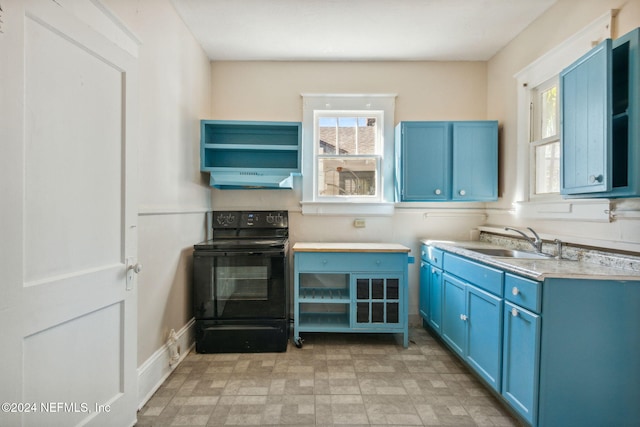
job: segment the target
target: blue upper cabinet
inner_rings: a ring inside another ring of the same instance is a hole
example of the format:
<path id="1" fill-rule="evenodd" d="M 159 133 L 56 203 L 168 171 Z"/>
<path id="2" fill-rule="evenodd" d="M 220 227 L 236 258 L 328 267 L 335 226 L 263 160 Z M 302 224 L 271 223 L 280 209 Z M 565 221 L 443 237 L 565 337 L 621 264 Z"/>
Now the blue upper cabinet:
<path id="1" fill-rule="evenodd" d="M 427 200 L 444 201 L 450 199 L 450 187 L 451 177 L 450 173 L 451 155 L 451 128 L 449 122 L 401 122 L 396 129 L 396 152 L 397 166 L 396 173 L 399 178 L 400 185 L 396 187 L 398 193 L 397 201 L 423 201 Z"/>
<path id="2" fill-rule="evenodd" d="M 219 189 L 260 188 L 293 188 L 293 176 L 300 173 L 301 122 L 261 122 L 201 120 L 200 160 L 202 172 L 210 172 L 210 185 Z"/>
<path id="3" fill-rule="evenodd" d="M 494 121 L 481 121 L 479 122 L 456 122 L 452 123 L 453 133 L 452 137 L 453 159 L 452 199 L 459 201 L 497 201 L 498 174 L 498 123 Z"/>
<path id="4" fill-rule="evenodd" d="M 429 201 L 488 201 L 497 199 L 498 163 L 498 125 L 496 121 L 435 122 L 421 121 L 417 122 L 400 122 L 396 128 L 396 201 L 408 202 Z"/>
<path id="5" fill-rule="evenodd" d="M 560 111 L 561 125 L 561 194 L 571 197 L 634 197 L 640 195 L 640 91 L 640 56 L 639 52 L 640 28 L 614 40 L 605 40 L 562 72 L 560 76 L 561 107 Z"/>

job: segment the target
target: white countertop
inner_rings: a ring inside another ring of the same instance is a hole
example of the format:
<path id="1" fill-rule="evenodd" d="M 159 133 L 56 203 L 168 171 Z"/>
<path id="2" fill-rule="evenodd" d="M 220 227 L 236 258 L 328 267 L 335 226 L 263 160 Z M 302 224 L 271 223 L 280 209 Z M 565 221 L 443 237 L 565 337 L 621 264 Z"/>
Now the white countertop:
<path id="1" fill-rule="evenodd" d="M 640 281 L 640 275 L 637 271 L 611 267 L 588 262 L 553 258 L 547 259 L 534 259 L 510 258 L 491 256 L 469 250 L 473 248 L 500 248 L 502 247 L 487 242 L 477 241 L 445 241 L 422 239 L 422 243 L 490 265 L 517 274 L 541 281 L 547 278 L 567 278 L 601 280 L 619 280 Z"/>
<path id="2" fill-rule="evenodd" d="M 410 252 L 410 248 L 404 246 L 399 244 L 391 243 L 361 243 L 313 242 L 298 242 L 293 245 L 292 250 L 295 252 L 388 252 L 397 252 L 406 253 Z"/>

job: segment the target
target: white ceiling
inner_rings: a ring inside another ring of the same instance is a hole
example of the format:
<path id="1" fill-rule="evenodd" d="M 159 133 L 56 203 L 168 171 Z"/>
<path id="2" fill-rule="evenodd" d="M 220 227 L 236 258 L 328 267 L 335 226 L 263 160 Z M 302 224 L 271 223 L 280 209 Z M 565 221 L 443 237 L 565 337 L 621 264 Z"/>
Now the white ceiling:
<path id="1" fill-rule="evenodd" d="M 179 14 L 212 60 L 336 60 L 359 61 L 378 60 L 382 61 L 423 60 L 488 60 L 557 0 L 172 0 Z"/>

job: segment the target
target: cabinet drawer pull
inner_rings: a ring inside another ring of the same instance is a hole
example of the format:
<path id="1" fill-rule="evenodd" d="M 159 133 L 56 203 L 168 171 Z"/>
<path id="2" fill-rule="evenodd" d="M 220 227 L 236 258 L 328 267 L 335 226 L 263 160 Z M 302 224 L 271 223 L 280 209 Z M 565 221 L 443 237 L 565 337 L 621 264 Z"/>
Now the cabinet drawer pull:
<path id="1" fill-rule="evenodd" d="M 375 264 L 376 262 L 376 265 L 380 265 L 381 264 L 381 260 L 376 260 Z"/>
<path id="2" fill-rule="evenodd" d="M 327 264 L 328 262 L 328 260 L 327 259 L 323 259 L 322 262 L 322 264 Z"/>
<path id="3" fill-rule="evenodd" d="M 441 189 L 437 189 L 433 192 L 437 195 L 440 195 L 442 193 Z"/>
<path id="4" fill-rule="evenodd" d="M 465 196 L 466 195 L 466 191 L 463 189 L 459 191 L 459 195 L 461 196 Z"/>
<path id="5" fill-rule="evenodd" d="M 593 175 L 589 176 L 589 183 L 593 184 L 594 183 L 599 182 L 597 183 L 602 183 L 603 181 L 603 175 L 601 174 L 599 175 Z"/>
<path id="6" fill-rule="evenodd" d="M 511 313 L 511 314 L 513 317 L 517 317 L 518 315 L 519 314 L 517 309 L 516 308 L 512 308 Z"/>
<path id="7" fill-rule="evenodd" d="M 517 296 L 520 292 L 518 288 L 514 286 L 512 289 L 512 294 L 515 296 Z"/>
<path id="8" fill-rule="evenodd" d="M 466 321 L 468 320 L 468 316 L 464 314 L 461 314 L 460 317 L 461 320 Z"/>
<path id="9" fill-rule="evenodd" d="M 438 261 L 437 257 L 434 257 L 433 260 L 436 264 Z"/>

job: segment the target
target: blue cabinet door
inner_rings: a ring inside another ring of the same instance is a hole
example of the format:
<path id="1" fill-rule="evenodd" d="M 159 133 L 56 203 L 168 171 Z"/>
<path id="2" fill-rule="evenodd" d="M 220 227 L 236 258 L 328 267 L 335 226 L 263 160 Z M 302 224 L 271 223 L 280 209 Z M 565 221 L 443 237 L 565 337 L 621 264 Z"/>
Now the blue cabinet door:
<path id="1" fill-rule="evenodd" d="M 419 313 L 423 319 L 423 323 L 428 322 L 429 318 L 429 311 L 430 273 L 431 267 L 429 263 L 425 260 L 421 260 L 420 263 L 419 293 Z"/>
<path id="2" fill-rule="evenodd" d="M 537 425 L 538 392 L 540 321 L 539 316 L 510 303 L 505 301 L 504 317 L 502 391 L 502 395 L 521 416 L 532 425 Z"/>
<path id="3" fill-rule="evenodd" d="M 452 349 L 462 357 L 464 357 L 466 344 L 467 323 L 466 306 L 466 284 L 462 281 L 455 277 L 446 273 L 443 273 L 442 328 L 442 338 L 449 344 Z"/>
<path id="4" fill-rule="evenodd" d="M 429 274 L 430 275 L 429 284 L 429 315 L 428 322 L 432 329 L 440 335 L 442 332 L 442 313 L 443 271 L 437 267 L 431 266 Z"/>
<path id="5" fill-rule="evenodd" d="M 479 121 L 475 122 L 454 122 L 452 126 L 453 166 L 452 191 L 452 199 L 459 201 L 471 200 L 476 201 L 486 201 L 497 200 L 498 158 L 498 123 L 494 121 Z"/>
<path id="6" fill-rule="evenodd" d="M 565 195 L 604 192 L 611 191 L 612 153 L 612 130 L 611 126 L 612 116 L 612 86 L 611 81 L 612 57 L 611 40 L 607 39 L 560 73 L 560 91 L 562 99 L 560 109 L 561 133 L 561 194 Z"/>
<path id="7" fill-rule="evenodd" d="M 466 358 L 471 367 L 495 390 L 499 392 L 501 386 L 502 332 L 502 299 L 489 293 L 468 284 L 466 288 L 467 294 L 467 333 Z"/>
<path id="8" fill-rule="evenodd" d="M 400 200 L 405 201 L 412 201 L 447 200 L 450 196 L 450 178 L 449 174 L 450 154 L 450 127 L 448 122 L 402 122 L 400 126 L 400 138 L 401 150 L 397 155 L 401 156 L 398 164 L 401 183 Z"/>

